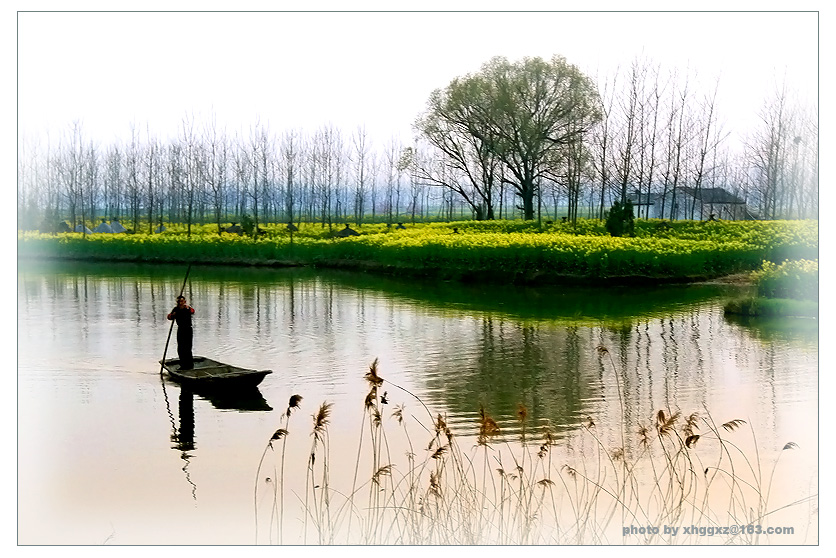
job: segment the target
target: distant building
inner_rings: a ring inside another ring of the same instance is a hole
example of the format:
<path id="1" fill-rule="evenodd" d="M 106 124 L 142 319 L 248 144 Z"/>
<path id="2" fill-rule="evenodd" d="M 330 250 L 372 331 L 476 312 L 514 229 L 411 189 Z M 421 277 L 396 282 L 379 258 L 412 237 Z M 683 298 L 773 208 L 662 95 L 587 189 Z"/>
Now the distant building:
<path id="1" fill-rule="evenodd" d="M 115 219 L 111 221 L 110 226 L 112 230 L 113 233 L 123 233 L 127 231 L 127 229 L 119 223 L 119 221 Z"/>
<path id="2" fill-rule="evenodd" d="M 691 204 L 695 203 L 693 214 L 695 219 L 708 220 L 712 215 L 718 219 L 735 220 L 750 220 L 756 218 L 747 207 L 745 201 L 722 188 L 704 188 L 700 189 L 682 188 L 683 194 L 694 202 L 689 202 L 687 206 L 689 216 Z"/>
<path id="3" fill-rule="evenodd" d="M 103 219 L 101 223 L 92 231 L 95 233 L 101 233 L 112 234 L 113 231 L 110 225 Z"/>
<path id="4" fill-rule="evenodd" d="M 338 237 L 359 236 L 358 232 L 350 228 L 349 224 L 345 223 L 345 228 L 336 233 L 335 236 Z"/>
<path id="5" fill-rule="evenodd" d="M 709 220 L 713 214 L 715 219 L 734 220 L 749 220 L 758 218 L 748 208 L 745 201 L 722 188 L 694 188 L 683 187 L 676 189 L 675 193 L 669 192 L 664 196 L 660 193 L 649 193 L 635 191 L 628 195 L 628 200 L 633 204 L 636 215 L 646 216 L 650 218 L 683 220 L 687 219 L 702 220 Z"/>
<path id="6" fill-rule="evenodd" d="M 79 224 L 75 227 L 74 232 L 83 232 L 87 234 L 92 234 L 92 231 L 87 227 L 83 224 Z"/>

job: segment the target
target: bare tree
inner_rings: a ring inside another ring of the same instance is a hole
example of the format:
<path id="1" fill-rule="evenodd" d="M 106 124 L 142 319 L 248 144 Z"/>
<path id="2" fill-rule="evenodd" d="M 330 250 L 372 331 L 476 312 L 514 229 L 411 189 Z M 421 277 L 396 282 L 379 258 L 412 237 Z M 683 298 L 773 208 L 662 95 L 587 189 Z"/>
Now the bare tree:
<path id="1" fill-rule="evenodd" d="M 615 90 L 618 78 L 618 69 L 611 80 L 605 77 L 603 84 L 599 84 L 599 108 L 601 119 L 598 126 L 593 129 L 592 138 L 595 153 L 592 159 L 593 168 L 598 178 L 599 188 L 599 196 L 597 218 L 603 219 L 605 208 L 605 194 L 610 186 L 610 169 L 611 165 L 613 128 L 615 120 L 614 105 L 616 97 Z"/>
<path id="2" fill-rule="evenodd" d="M 366 202 L 369 188 L 370 160 L 370 147 L 368 138 L 365 127 L 359 127 L 352 137 L 352 147 L 353 147 L 351 159 L 354 165 L 355 190 L 354 195 L 354 203 L 353 210 L 357 224 L 361 226 L 366 210 Z"/>
<path id="3" fill-rule="evenodd" d="M 154 227 L 154 211 L 160 205 L 158 201 L 158 196 L 160 177 L 160 149 L 156 141 L 151 138 L 150 131 L 147 134 L 147 143 L 144 150 L 144 160 L 145 172 L 144 181 L 146 185 L 145 206 L 147 214 L 147 224 L 149 234 L 153 233 Z"/>
<path id="4" fill-rule="evenodd" d="M 815 120 L 804 116 L 805 111 L 794 98 L 784 78 L 765 101 L 759 114 L 760 125 L 750 136 L 746 143 L 748 156 L 757 178 L 756 195 L 760 214 L 766 218 L 788 217 L 802 213 L 807 214 L 818 191 L 818 153 L 816 149 L 818 130 Z M 799 201 L 803 198 L 805 209 L 799 212 Z M 816 186 L 812 188 L 805 185 L 808 181 Z"/>
<path id="5" fill-rule="evenodd" d="M 419 166 L 427 166 L 427 157 L 425 153 L 419 151 L 415 145 L 407 148 L 403 151 L 399 167 L 402 167 L 409 177 L 410 185 L 410 201 L 411 221 L 414 225 L 418 211 L 418 207 L 421 202 L 424 186 L 424 182 L 419 179 L 416 170 Z M 423 217 L 423 205 L 421 211 Z"/>
<path id="6" fill-rule="evenodd" d="M 692 197 L 692 203 L 689 215 L 690 219 L 703 218 L 703 204 L 700 203 L 700 215 L 696 216 L 695 207 L 698 199 L 702 199 L 701 195 L 704 181 L 707 173 L 713 172 L 713 168 L 707 168 L 707 163 L 713 159 L 719 145 L 725 137 L 717 121 L 716 99 L 720 81 L 715 81 L 715 86 L 713 92 L 706 96 L 698 107 L 699 117 L 695 119 L 695 127 L 694 140 L 698 142 L 696 146 L 692 172 L 693 180 L 693 189 L 696 195 Z"/>
<path id="7" fill-rule="evenodd" d="M 631 66 L 628 77 L 626 99 L 622 98 L 618 108 L 621 116 L 620 127 L 614 135 L 615 140 L 614 145 L 615 154 L 614 161 L 614 169 L 618 187 L 619 197 L 622 204 L 627 201 L 628 186 L 633 182 L 636 162 L 639 157 L 640 145 L 640 122 L 642 107 L 643 90 L 646 77 L 647 68 L 639 59 L 635 59 Z"/>
<path id="8" fill-rule="evenodd" d="M 40 227 L 39 222 L 39 214 L 44 207 L 48 207 L 45 196 L 45 177 L 44 172 L 45 158 L 41 153 L 41 147 L 37 137 L 24 137 L 19 140 L 18 163 L 17 217 L 18 227 L 22 230 L 33 230 Z M 54 227 L 56 219 L 48 216 L 48 210 L 44 218 L 44 224 L 50 224 Z"/>
<path id="9" fill-rule="evenodd" d="M 686 157 L 689 139 L 690 123 L 687 110 L 689 98 L 689 76 L 686 74 L 685 81 L 680 89 L 672 88 L 672 95 L 667 122 L 667 159 L 663 182 L 662 203 L 662 214 L 665 215 L 665 204 L 670 192 L 670 219 L 676 219 L 679 214 L 679 203 L 677 199 L 677 190 L 684 178 L 685 172 Z"/>
<path id="10" fill-rule="evenodd" d="M 333 228 L 335 196 L 336 189 L 342 177 L 343 165 L 343 147 L 341 135 L 338 130 L 331 125 L 321 127 L 314 137 L 313 151 L 316 173 L 314 177 L 315 185 L 320 205 L 320 220 L 322 227 L 328 226 L 329 230 Z"/>
<path id="11" fill-rule="evenodd" d="M 430 109 L 416 121 L 415 127 L 440 156 L 436 158 L 423 158 L 428 162 L 415 164 L 415 174 L 419 181 L 446 188 L 460 196 L 471 209 L 477 220 L 494 219 L 494 194 L 497 188 L 497 177 L 499 173 L 500 161 L 493 147 L 498 140 L 490 129 L 478 134 L 472 133 L 473 123 L 457 113 L 458 107 L 450 106 L 444 92 L 436 90 L 429 100 Z"/>
<path id="12" fill-rule="evenodd" d="M 84 185 L 83 188 L 84 196 L 88 209 L 88 214 L 91 221 L 95 221 L 96 211 L 100 201 L 100 177 L 98 151 L 93 142 L 88 140 L 82 163 L 82 169 Z"/>
<path id="13" fill-rule="evenodd" d="M 401 186 L 401 175 L 402 171 L 399 168 L 400 158 L 403 147 L 399 140 L 392 137 L 386 147 L 385 154 L 386 184 L 386 194 L 387 222 L 389 224 L 396 222 L 399 217 Z"/>
<path id="14" fill-rule="evenodd" d="M 187 236 L 191 236 L 191 227 L 195 224 L 196 204 L 200 198 L 202 179 L 202 168 L 200 162 L 200 150 L 193 116 L 187 115 L 182 120 L 179 140 L 180 146 L 179 154 L 180 160 L 181 182 L 184 217 L 187 227 Z"/>
<path id="15" fill-rule="evenodd" d="M 660 113 L 662 108 L 661 101 L 664 92 L 665 84 L 660 85 L 660 68 L 657 64 L 652 70 L 653 86 L 647 94 L 644 100 L 644 107 L 642 111 L 640 140 L 641 144 L 640 177 L 638 187 L 640 196 L 644 191 L 645 206 L 645 218 L 649 218 L 651 195 L 658 163 L 658 155 L 657 148 L 659 131 L 658 126 Z M 644 189 L 642 185 L 642 179 L 644 179 Z"/>
<path id="16" fill-rule="evenodd" d="M 380 186 L 378 182 L 378 177 L 381 165 L 376 153 L 372 152 L 369 156 L 369 162 L 368 166 L 370 207 L 371 211 L 371 218 L 373 222 L 376 220 L 379 201 L 379 196 Z"/>
<path id="17" fill-rule="evenodd" d="M 319 198 L 319 193 L 316 184 L 317 180 L 319 163 L 316 151 L 316 145 L 314 138 L 308 137 L 304 144 L 302 172 L 304 188 L 304 203 L 306 220 L 310 222 L 314 222 L 320 205 Z"/>
<path id="18" fill-rule="evenodd" d="M 259 216 L 260 203 L 266 205 L 269 194 L 270 174 L 271 166 L 269 161 L 273 152 L 273 142 L 267 131 L 266 127 L 259 123 L 252 129 L 249 150 L 249 161 L 252 167 L 251 172 L 252 187 L 249 191 L 249 196 L 252 203 L 251 207 L 253 212 L 254 231 L 258 230 L 260 220 Z"/>
<path id="19" fill-rule="evenodd" d="M 124 206 L 124 183 L 122 153 L 118 145 L 111 145 L 106 151 L 104 158 L 105 172 L 104 179 L 105 213 L 112 219 L 121 219 Z"/>
<path id="20" fill-rule="evenodd" d="M 203 142 L 200 148 L 203 171 L 203 175 L 208 186 L 207 193 L 211 206 L 214 220 L 219 234 L 221 234 L 222 224 L 227 194 L 227 179 L 229 151 L 229 145 L 226 136 L 218 133 L 216 122 L 213 117 L 205 127 L 203 133 Z"/>
<path id="21" fill-rule="evenodd" d="M 301 156 L 299 142 L 300 144 L 300 136 L 298 132 L 292 131 L 284 133 L 280 150 L 281 162 L 284 178 L 284 211 L 287 222 L 291 224 L 297 219 L 302 217 L 296 213 L 296 207 L 299 201 L 297 193 L 299 169 Z"/>
<path id="22" fill-rule="evenodd" d="M 235 150 L 233 158 L 234 162 L 234 174 L 236 187 L 234 193 L 234 210 L 233 221 L 240 222 L 247 213 L 248 209 L 248 200 L 250 199 L 249 188 L 252 171 L 252 166 L 248 152 L 247 147 L 240 138 L 236 138 Z"/>
<path id="23" fill-rule="evenodd" d="M 58 174 L 64 189 L 73 230 L 77 227 L 79 215 L 81 225 L 85 224 L 85 213 L 83 171 L 83 139 L 81 125 L 77 120 L 71 125 L 68 135 L 60 149 L 56 161 L 58 165 Z M 82 226 L 82 233 L 86 229 Z"/>

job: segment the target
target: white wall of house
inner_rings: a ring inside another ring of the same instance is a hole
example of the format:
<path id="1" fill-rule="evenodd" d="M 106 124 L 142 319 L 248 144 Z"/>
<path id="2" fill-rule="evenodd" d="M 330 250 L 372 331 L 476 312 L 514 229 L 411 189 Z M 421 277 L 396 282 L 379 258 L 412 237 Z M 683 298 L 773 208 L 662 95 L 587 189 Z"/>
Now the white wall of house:
<path id="1" fill-rule="evenodd" d="M 634 214 L 644 217 L 646 214 L 649 218 L 683 220 L 690 219 L 693 214 L 693 220 L 708 220 L 713 213 L 716 219 L 733 220 L 739 220 L 750 218 L 745 203 L 702 203 L 700 199 L 695 199 L 691 192 L 677 189 L 675 198 L 669 191 L 664 198 L 658 194 L 652 194 L 649 198 L 650 204 L 634 205 Z M 646 196 L 642 193 L 641 200 L 646 200 Z M 635 194 L 630 197 L 634 200 L 638 199 Z"/>

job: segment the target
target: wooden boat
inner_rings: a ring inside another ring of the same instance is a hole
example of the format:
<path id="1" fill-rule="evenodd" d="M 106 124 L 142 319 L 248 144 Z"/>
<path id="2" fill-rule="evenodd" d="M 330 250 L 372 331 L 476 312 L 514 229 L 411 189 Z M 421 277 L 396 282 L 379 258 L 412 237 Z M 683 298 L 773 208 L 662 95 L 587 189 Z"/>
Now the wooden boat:
<path id="1" fill-rule="evenodd" d="M 179 366 L 180 361 L 176 358 L 160 361 L 170 377 L 182 384 L 200 388 L 250 388 L 258 385 L 271 370 L 257 370 L 238 367 L 200 356 L 194 356 L 194 365 L 192 369 L 181 370 Z"/>

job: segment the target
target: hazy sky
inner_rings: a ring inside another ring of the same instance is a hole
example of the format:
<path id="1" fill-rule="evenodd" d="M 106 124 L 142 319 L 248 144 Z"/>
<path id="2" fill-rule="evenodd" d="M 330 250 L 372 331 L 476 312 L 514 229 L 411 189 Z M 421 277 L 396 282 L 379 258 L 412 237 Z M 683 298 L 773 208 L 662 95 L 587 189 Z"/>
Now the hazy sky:
<path id="1" fill-rule="evenodd" d="M 328 122 L 350 132 L 363 123 L 372 138 L 383 143 L 395 134 L 408 141 L 412 124 L 434 89 L 446 86 L 453 78 L 475 71 L 495 54 L 514 60 L 530 54 L 547 58 L 559 53 L 593 77 L 627 66 L 641 54 L 667 69 L 695 69 L 705 88 L 719 78 L 719 106 L 729 129 L 740 129 L 753 120 L 773 82 L 785 74 L 792 86 L 815 98 L 818 75 L 818 16 L 814 13 L 628 12 L 588 13 L 126 13 L 18 13 L 18 120 L 20 131 L 62 133 L 77 119 L 87 136 L 106 143 L 127 136 L 132 123 L 158 137 L 176 132 L 187 113 L 202 121 L 212 114 L 230 132 L 247 129 L 259 119 L 275 132 L 296 127 L 311 132 Z"/>

